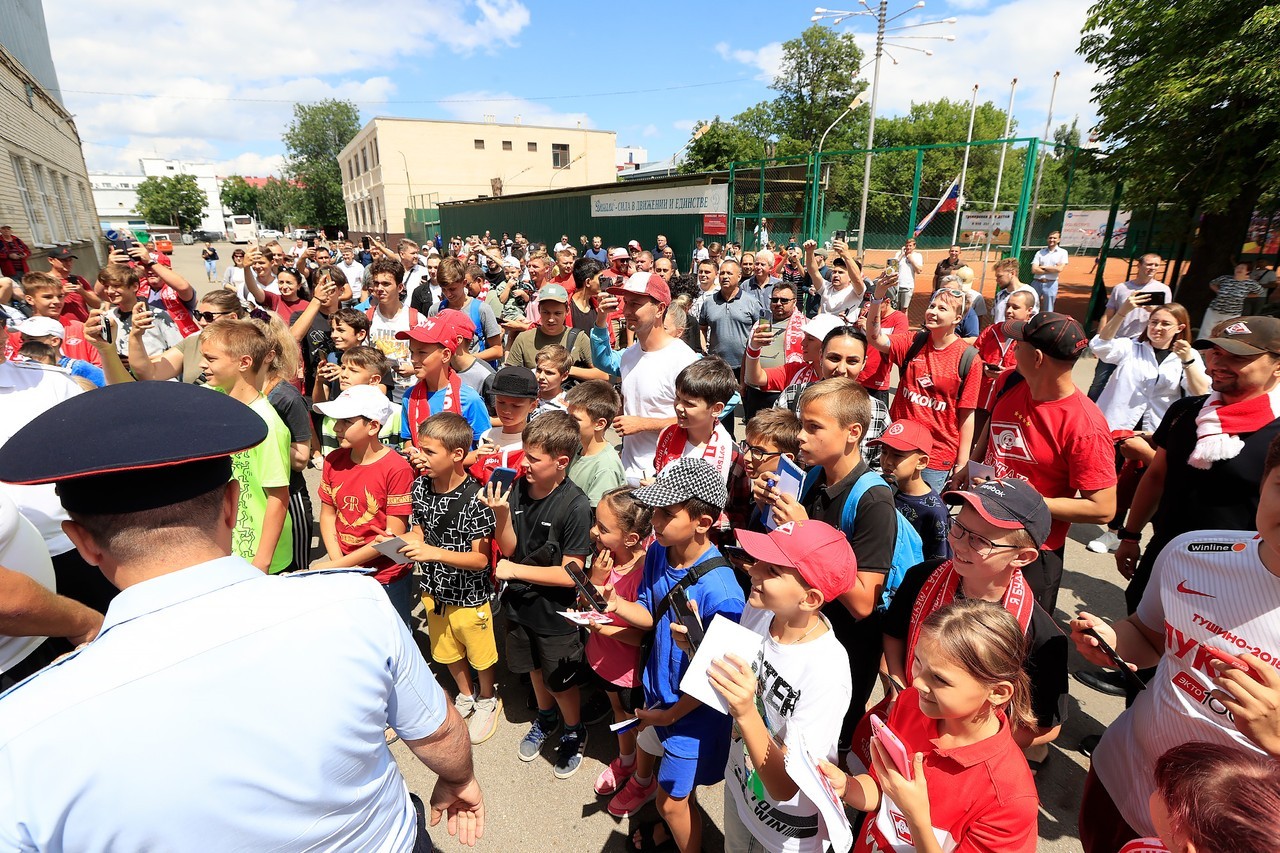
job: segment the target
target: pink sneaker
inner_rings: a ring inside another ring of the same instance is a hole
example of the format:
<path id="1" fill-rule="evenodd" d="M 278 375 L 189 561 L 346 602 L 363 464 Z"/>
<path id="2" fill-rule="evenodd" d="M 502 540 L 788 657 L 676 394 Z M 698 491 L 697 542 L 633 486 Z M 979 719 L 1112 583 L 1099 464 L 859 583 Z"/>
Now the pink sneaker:
<path id="1" fill-rule="evenodd" d="M 620 757 L 614 759 L 601 773 L 598 777 L 595 784 L 595 792 L 599 795 L 611 795 L 620 789 L 635 772 L 635 761 L 634 756 L 631 766 L 623 766 Z"/>
<path id="2" fill-rule="evenodd" d="M 607 809 L 610 814 L 620 818 L 627 818 L 639 811 L 642 807 L 656 796 L 657 786 L 656 775 L 648 786 L 641 787 L 633 777 L 629 779 L 619 792 L 615 795 L 608 805 Z"/>

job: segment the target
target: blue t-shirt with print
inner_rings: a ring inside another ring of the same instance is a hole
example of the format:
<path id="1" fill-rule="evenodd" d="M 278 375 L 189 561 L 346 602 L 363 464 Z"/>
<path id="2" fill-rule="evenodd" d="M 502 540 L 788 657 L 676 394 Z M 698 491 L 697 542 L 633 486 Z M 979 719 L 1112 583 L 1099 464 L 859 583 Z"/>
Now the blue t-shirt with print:
<path id="1" fill-rule="evenodd" d="M 922 540 L 924 560 L 949 559 L 952 555 L 948 539 L 949 517 L 947 508 L 937 491 L 930 490 L 928 494 L 917 496 L 906 495 L 900 492 L 895 493 L 894 500 L 897 508 L 919 534 Z"/>
<path id="2" fill-rule="evenodd" d="M 671 636 L 670 625 L 677 618 L 673 608 L 668 609 L 654 627 L 654 640 L 643 674 L 646 707 L 652 708 L 673 706 L 681 697 L 679 683 L 689 665 L 690 657 L 676 645 Z M 718 567 L 704 575 L 686 591 L 689 599 L 695 603 L 703 625 L 708 626 L 717 613 L 737 623 L 745 605 L 744 595 L 732 568 Z M 679 757 L 695 757 L 699 755 L 699 740 L 724 738 L 727 745 L 730 729 L 729 719 L 714 708 L 702 706 L 683 717 L 672 727 L 657 729 L 664 749 Z M 672 567 L 668 562 L 666 548 L 655 543 L 648 549 L 637 601 L 652 613 L 657 605 L 686 573 L 687 569 Z M 720 556 L 720 551 L 710 545 L 694 564 Z"/>
<path id="3" fill-rule="evenodd" d="M 478 442 L 482 433 L 490 428 L 491 424 L 487 409 L 478 392 L 465 383 L 460 386 L 460 413 L 469 423 L 473 432 L 473 449 Z M 410 392 L 406 391 L 402 401 L 401 438 L 407 441 L 413 438 L 412 430 L 419 426 L 410 422 Z M 427 401 L 431 414 L 442 412 L 448 385 L 429 395 Z"/>

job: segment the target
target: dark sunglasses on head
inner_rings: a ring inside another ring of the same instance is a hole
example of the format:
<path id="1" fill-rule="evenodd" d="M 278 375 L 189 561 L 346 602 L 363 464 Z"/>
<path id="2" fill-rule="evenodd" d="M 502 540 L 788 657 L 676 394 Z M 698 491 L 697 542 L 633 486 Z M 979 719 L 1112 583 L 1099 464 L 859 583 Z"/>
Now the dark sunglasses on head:
<path id="1" fill-rule="evenodd" d="M 232 315 L 236 313 L 235 311 L 209 312 L 211 311 L 196 311 L 192 313 L 194 317 L 210 323 L 214 322 L 218 317 Z"/>

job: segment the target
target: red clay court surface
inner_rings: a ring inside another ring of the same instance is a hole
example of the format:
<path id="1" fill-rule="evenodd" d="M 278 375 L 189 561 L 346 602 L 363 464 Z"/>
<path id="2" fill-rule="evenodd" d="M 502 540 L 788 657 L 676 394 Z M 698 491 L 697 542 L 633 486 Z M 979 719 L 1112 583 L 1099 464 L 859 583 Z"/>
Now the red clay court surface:
<path id="1" fill-rule="evenodd" d="M 1060 278 L 1055 311 L 1068 314 L 1083 322 L 1088 307 L 1095 274 L 1093 256 L 1072 254 L 1067 268 Z M 919 326 L 932 289 L 933 269 L 947 254 L 945 249 L 921 251 L 925 262 L 924 271 L 919 275 L 908 318 L 913 326 Z M 966 251 L 961 255 L 974 271 L 974 289 L 981 287 L 981 293 L 990 301 L 995 291 L 994 265 L 1001 257 L 994 249 L 988 257 L 986 275 L 984 283 L 980 251 Z M 1131 278 L 1128 258 L 1113 257 L 1108 259 L 1104 279 L 1108 289 Z M 895 254 L 897 250 L 867 250 L 866 258 L 869 274 L 878 274 L 885 262 Z M 1163 281 L 1169 273 L 1166 269 L 1156 277 Z"/>

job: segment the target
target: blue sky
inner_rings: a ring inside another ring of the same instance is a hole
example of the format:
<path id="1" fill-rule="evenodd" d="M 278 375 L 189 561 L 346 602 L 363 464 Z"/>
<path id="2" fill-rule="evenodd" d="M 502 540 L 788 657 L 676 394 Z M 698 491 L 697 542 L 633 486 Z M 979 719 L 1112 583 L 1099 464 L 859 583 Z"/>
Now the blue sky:
<path id="1" fill-rule="evenodd" d="M 809 27 L 813 4 L 743 0 L 729 4 L 692 4 L 658 0 L 643 4 L 493 0 L 231 0 L 194 4 L 137 0 L 114 9 L 96 0 L 44 0 L 54 58 L 67 106 L 75 114 L 90 170 L 135 171 L 138 156 L 161 156 L 216 162 L 225 174 L 265 175 L 279 170 L 281 141 L 294 101 L 336 97 L 357 101 L 364 121 L 376 115 L 509 121 L 615 130 L 619 145 L 642 145 L 656 161 L 682 147 L 695 120 L 730 116 L 765 98 L 784 42 Z M 1096 75 L 1075 52 L 1089 0 L 930 0 L 924 9 L 912 9 L 910 0 L 892 0 L 889 14 L 905 11 L 901 24 L 956 16 L 956 25 L 921 28 L 910 34 L 956 34 L 956 42 L 914 41 L 903 43 L 935 50 L 934 56 L 890 47 L 899 64 L 883 63 L 878 116 L 900 114 L 913 102 L 946 97 L 967 101 L 976 82 L 980 100 L 1006 106 L 1012 77 L 1019 78 L 1014 112 L 1023 135 L 1043 132 L 1053 72 L 1061 70 L 1054 124 L 1079 116 L 1086 129 L 1095 118 L 1088 98 Z M 839 25 L 871 48 L 874 20 L 863 16 Z M 89 25 L 62 28 L 57 22 L 88 19 Z"/>

